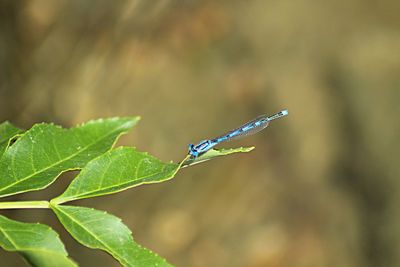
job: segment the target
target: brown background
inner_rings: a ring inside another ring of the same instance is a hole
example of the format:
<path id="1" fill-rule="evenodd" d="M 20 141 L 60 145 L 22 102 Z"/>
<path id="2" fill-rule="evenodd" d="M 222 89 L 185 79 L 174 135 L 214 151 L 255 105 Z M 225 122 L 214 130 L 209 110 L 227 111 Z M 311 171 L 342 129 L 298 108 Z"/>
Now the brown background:
<path id="1" fill-rule="evenodd" d="M 118 215 L 132 230 L 134 238 L 178 266 L 258 267 L 399 266 L 400 258 L 400 168 L 399 164 L 400 37 L 399 1 L 362 1 L 358 0 L 316 1 L 307 0 L 291 1 L 179 1 L 175 0 L 137 1 L 1 1 L 0 28 L 0 117 L 26 129 L 38 121 L 54 122 L 67 127 L 95 118 L 115 116 L 140 115 L 143 120 L 119 144 L 135 146 L 164 160 L 178 161 L 184 157 L 189 143 L 220 134 L 258 115 L 288 108 L 290 115 L 259 134 L 233 143 L 228 146 L 255 145 L 256 149 L 248 154 L 233 155 L 183 170 L 171 182 L 135 188 L 122 193 L 73 203 L 93 207 Z M 83 266 L 120 266 L 105 253 L 84 248 L 69 237 L 49 210 L 1 211 L 10 218 L 26 221 L 47 223 L 59 232 L 71 256 Z M 48 199 L 62 192 L 74 174 L 64 176 L 48 189 L 6 199 Z M 23 262 L 17 254 L 0 251 L 1 266 L 24 266 Z"/>

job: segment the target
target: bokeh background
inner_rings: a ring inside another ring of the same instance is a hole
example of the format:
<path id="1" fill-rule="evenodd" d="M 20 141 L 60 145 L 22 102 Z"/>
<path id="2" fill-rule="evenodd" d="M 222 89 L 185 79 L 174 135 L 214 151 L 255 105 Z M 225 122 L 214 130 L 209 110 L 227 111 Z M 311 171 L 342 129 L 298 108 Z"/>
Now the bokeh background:
<path id="1" fill-rule="evenodd" d="M 142 0 L 130 1 L 11 0 L 0 2 L 0 117 L 26 129 L 40 121 L 53 122 L 68 127 L 94 118 L 133 115 L 142 116 L 140 124 L 120 140 L 119 144 L 135 146 L 164 160 L 180 161 L 185 155 L 188 143 L 215 136 L 263 113 L 272 113 L 287 107 L 291 114 L 255 136 L 228 144 L 229 147 L 256 145 L 254 152 L 221 158 L 183 170 L 170 182 L 139 187 L 117 194 L 73 203 L 93 207 L 118 215 L 131 229 L 136 241 L 155 251 L 177 266 L 259 267 L 400 266 L 400 154 L 400 104 L 400 2 L 395 0 L 373 1 L 350 0 L 324 1 L 301 0 L 215 1 Z M 119 266 L 109 255 L 80 246 L 68 235 L 48 210 L 13 210 L 1 212 L 11 218 L 29 222 L 42 222 L 50 225 L 59 232 L 71 256 L 83 266 Z M 68 173 L 47 189 L 6 199 L 48 199 L 62 192 L 76 173 Z M 19 255 L 0 251 L 1 266 L 25 266 Z"/>

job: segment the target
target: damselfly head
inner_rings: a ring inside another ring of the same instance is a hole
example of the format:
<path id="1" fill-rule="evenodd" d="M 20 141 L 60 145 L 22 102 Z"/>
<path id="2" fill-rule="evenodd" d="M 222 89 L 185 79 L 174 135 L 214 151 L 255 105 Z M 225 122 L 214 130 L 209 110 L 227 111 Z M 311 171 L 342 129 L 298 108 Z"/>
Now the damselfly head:
<path id="1" fill-rule="evenodd" d="M 199 152 L 195 149 L 194 144 L 189 144 L 188 147 L 189 147 L 188 149 L 188 153 L 193 157 L 197 157 L 199 154 Z"/>

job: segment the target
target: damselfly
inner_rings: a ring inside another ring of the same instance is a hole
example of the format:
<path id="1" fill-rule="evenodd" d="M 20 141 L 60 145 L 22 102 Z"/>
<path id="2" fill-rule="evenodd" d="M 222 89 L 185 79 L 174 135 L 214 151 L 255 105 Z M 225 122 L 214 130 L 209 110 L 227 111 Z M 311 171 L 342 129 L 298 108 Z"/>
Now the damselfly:
<path id="1" fill-rule="evenodd" d="M 213 139 L 204 140 L 198 143 L 197 145 L 189 144 L 189 153 L 191 156 L 191 158 L 195 158 L 203 154 L 215 146 L 222 142 L 232 140 L 256 133 L 267 127 L 271 121 L 288 115 L 288 110 L 285 109 L 275 114 L 270 116 L 264 115 L 259 116 L 256 118 L 233 130 L 227 133 Z"/>

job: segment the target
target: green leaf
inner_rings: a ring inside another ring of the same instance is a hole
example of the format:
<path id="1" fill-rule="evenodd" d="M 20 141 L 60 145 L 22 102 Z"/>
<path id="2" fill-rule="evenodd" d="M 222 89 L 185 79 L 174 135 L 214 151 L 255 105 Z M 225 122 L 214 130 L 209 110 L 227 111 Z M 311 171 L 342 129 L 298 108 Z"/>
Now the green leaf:
<path id="1" fill-rule="evenodd" d="M 75 179 L 71 183 L 64 193 L 58 197 L 52 200 L 52 203 L 61 203 L 74 200 L 104 195 L 121 191 L 141 184 L 145 184 L 161 182 L 172 178 L 179 169 L 179 165 L 171 163 L 164 163 L 152 156 L 138 151 L 134 148 L 128 147 L 121 147 L 108 152 L 89 162 Z"/>
<path id="2" fill-rule="evenodd" d="M 19 222 L 12 220 L 0 215 L 0 246 L 7 251 L 18 252 L 25 258 L 25 260 L 33 266 L 42 267 L 70 267 L 77 266 L 72 260 L 67 257 L 68 255 L 63 244 L 59 238 L 57 233 L 47 226 L 42 224 L 26 223 Z"/>
<path id="3" fill-rule="evenodd" d="M 0 124 L 0 159 L 4 152 L 7 148 L 9 144 L 9 141 L 16 135 L 21 132 L 22 132 L 22 130 L 14 126 L 7 121 Z"/>
<path id="4" fill-rule="evenodd" d="M 62 172 L 69 170 L 83 168 L 87 162 L 109 150 L 120 135 L 128 131 L 138 121 L 138 117 L 133 118 L 120 118 L 102 119 L 94 121 L 69 129 L 64 129 L 58 126 L 51 124 L 39 124 L 35 125 L 18 139 L 14 144 L 7 149 L 0 160 L 0 197 L 44 188 L 51 184 Z"/>
<path id="5" fill-rule="evenodd" d="M 182 164 L 181 168 L 187 167 L 193 165 L 207 161 L 214 158 L 231 154 L 235 153 L 248 152 L 252 151 L 255 147 L 238 147 L 240 148 L 222 149 L 212 149 L 200 156 L 195 158 L 186 158 Z"/>
<path id="6" fill-rule="evenodd" d="M 131 235 L 131 231 L 122 223 L 120 219 L 105 212 L 89 208 L 72 206 L 52 205 L 52 208 L 60 221 L 69 233 L 80 243 L 90 248 L 103 250 L 110 254 L 124 266 L 134 267 L 171 266 L 165 260 L 149 250 L 135 243 Z"/>

